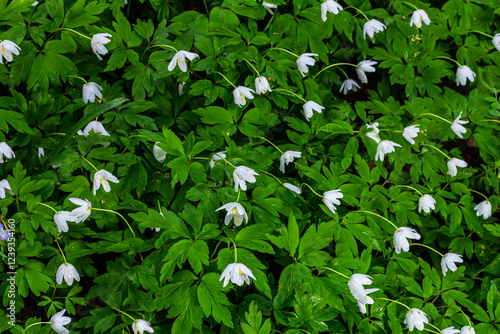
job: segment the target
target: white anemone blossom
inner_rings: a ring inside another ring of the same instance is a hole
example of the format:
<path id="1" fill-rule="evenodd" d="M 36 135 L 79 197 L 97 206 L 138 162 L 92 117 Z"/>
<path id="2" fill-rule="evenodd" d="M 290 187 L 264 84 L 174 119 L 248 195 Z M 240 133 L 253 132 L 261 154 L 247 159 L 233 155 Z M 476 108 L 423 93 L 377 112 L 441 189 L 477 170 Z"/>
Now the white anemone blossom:
<path id="1" fill-rule="evenodd" d="M 67 325 L 71 322 L 71 318 L 64 316 L 66 309 L 61 310 L 63 311 L 58 312 L 51 317 L 50 319 L 50 323 L 51 327 L 56 333 L 61 334 L 69 334 L 69 330 L 64 327 L 62 327 Z"/>
<path id="2" fill-rule="evenodd" d="M 158 142 L 154 144 L 153 149 L 153 154 L 155 158 L 158 162 L 162 163 L 165 161 L 167 153 L 162 149 L 158 146 Z"/>
<path id="3" fill-rule="evenodd" d="M 143 334 L 144 332 L 145 331 L 150 333 L 154 333 L 154 331 L 152 327 L 151 326 L 150 322 L 147 321 L 142 319 L 136 319 L 133 324 L 132 326 L 132 330 L 133 334 Z"/>
<path id="4" fill-rule="evenodd" d="M 246 103 L 246 98 L 252 99 L 255 97 L 251 94 L 256 92 L 255 91 L 249 88 L 242 86 L 238 86 L 238 87 L 234 89 L 233 93 L 234 101 L 239 107 L 243 107 Z"/>
<path id="5" fill-rule="evenodd" d="M 410 246 L 408 241 L 407 238 L 411 239 L 418 240 L 422 237 L 418 234 L 416 230 L 406 227 L 399 227 L 394 233 L 394 239 L 393 239 L 395 250 L 397 254 L 400 254 L 402 249 L 404 252 L 408 252 Z"/>
<path id="6" fill-rule="evenodd" d="M 366 127 L 370 129 L 371 127 L 373 130 L 367 133 L 366 132 L 366 136 L 372 139 L 378 143 L 381 141 L 378 135 L 378 134 L 380 130 L 378 129 L 379 123 L 377 122 L 375 122 L 371 124 L 366 124 Z"/>
<path id="7" fill-rule="evenodd" d="M 419 198 L 418 212 L 421 212 L 422 209 L 425 213 L 429 213 L 431 210 L 435 210 L 435 205 L 436 201 L 431 195 L 427 194 L 424 195 Z"/>
<path id="8" fill-rule="evenodd" d="M 168 66 L 168 71 L 173 71 L 176 66 L 178 66 L 182 72 L 186 72 L 187 70 L 187 66 L 185 58 L 187 58 L 191 61 L 195 58 L 200 56 L 198 54 L 182 50 L 181 50 L 174 55 Z"/>
<path id="9" fill-rule="evenodd" d="M 405 127 L 402 134 L 405 139 L 412 145 L 414 145 L 416 140 L 412 139 L 417 137 L 420 130 L 419 129 L 419 125 L 410 125 L 412 126 Z"/>
<path id="10" fill-rule="evenodd" d="M 469 123 L 468 121 L 464 121 L 460 120 L 462 114 L 462 110 L 459 115 L 453 122 L 451 126 L 451 128 L 456 135 L 460 138 L 463 139 L 463 135 L 461 134 L 465 134 L 467 132 L 466 128 L 461 125 Z"/>
<path id="11" fill-rule="evenodd" d="M 470 82 L 473 82 L 476 75 L 468 66 L 464 65 L 457 67 L 456 78 L 456 83 L 458 87 L 460 85 L 465 86 L 467 81 L 468 78 Z"/>
<path id="12" fill-rule="evenodd" d="M 316 61 L 313 57 L 314 56 L 318 56 L 318 54 L 310 53 L 305 53 L 300 55 L 296 62 L 299 70 L 303 77 L 304 76 L 306 75 L 303 73 L 308 73 L 308 66 L 314 66 L 314 65 Z"/>
<path id="13" fill-rule="evenodd" d="M 318 113 L 322 113 L 322 110 L 326 108 L 313 101 L 307 101 L 303 106 L 304 114 L 307 121 L 308 119 L 308 122 L 313 115 L 313 111 L 315 111 Z"/>
<path id="14" fill-rule="evenodd" d="M 210 160 L 209 164 L 211 168 L 213 168 L 217 162 L 226 158 L 226 151 L 221 151 L 223 152 L 220 152 L 213 154 Z"/>
<path id="15" fill-rule="evenodd" d="M 292 162 L 293 162 L 294 158 L 300 158 L 301 156 L 301 152 L 297 151 L 287 151 L 281 156 L 280 161 L 280 171 L 283 173 L 285 173 L 285 164 L 287 165 Z"/>
<path id="16" fill-rule="evenodd" d="M 89 122 L 81 134 L 81 135 L 88 136 L 92 130 L 95 134 L 99 134 L 105 136 L 110 136 L 110 134 L 105 130 L 103 125 L 101 122 L 93 120 L 94 121 Z"/>
<path id="17" fill-rule="evenodd" d="M 67 211 L 59 211 L 55 214 L 54 215 L 53 220 L 57 227 L 59 232 L 67 232 L 68 230 L 68 226 L 67 221 L 73 222 L 75 221 L 75 217 L 71 215 L 71 212 Z"/>
<path id="18" fill-rule="evenodd" d="M 252 169 L 248 167 L 244 166 L 239 166 L 237 167 L 236 167 L 233 173 L 233 177 L 235 185 L 235 191 L 237 192 L 239 187 L 241 187 L 241 190 L 246 191 L 247 189 L 246 182 L 255 183 L 256 181 L 255 175 L 260 175 L 257 173 Z"/>
<path id="19" fill-rule="evenodd" d="M 488 219 L 492 214 L 492 207 L 491 202 L 490 202 L 487 200 L 481 202 L 474 207 L 474 210 L 476 210 L 476 215 L 479 216 L 483 216 L 483 219 Z"/>
<path id="20" fill-rule="evenodd" d="M 71 211 L 71 215 L 74 219 L 75 223 L 79 223 L 84 221 L 90 216 L 91 212 L 92 205 L 91 202 L 86 199 L 84 200 L 77 198 L 69 198 L 70 201 L 74 204 L 79 206 L 79 207 Z"/>
<path id="21" fill-rule="evenodd" d="M 273 13 L 272 9 L 276 9 L 277 7 L 277 5 L 268 3 L 264 1 L 263 0 L 262 5 L 272 16 L 273 14 Z"/>
<path id="22" fill-rule="evenodd" d="M 362 84 L 363 83 L 368 83 L 367 77 L 365 73 L 366 72 L 374 72 L 377 70 L 371 65 L 374 65 L 378 63 L 376 61 L 368 60 L 363 60 L 357 65 L 356 72 Z"/>
<path id="23" fill-rule="evenodd" d="M 268 92 L 266 91 L 272 91 L 270 87 L 270 85 L 268 81 L 265 77 L 261 76 L 260 76 L 255 79 L 256 93 L 257 94 L 264 94 Z"/>
<path id="24" fill-rule="evenodd" d="M 102 93 L 100 92 L 104 89 L 96 83 L 94 82 L 88 82 L 83 85 L 82 90 L 82 95 L 83 101 L 86 105 L 88 102 L 93 103 L 94 103 L 96 99 L 96 97 L 100 99 L 102 98 Z"/>
<path id="25" fill-rule="evenodd" d="M 15 158 L 15 154 L 11 147 L 5 142 L 1 142 L 0 145 L 0 163 L 4 163 L 4 157 L 9 158 Z"/>
<path id="26" fill-rule="evenodd" d="M 111 188 L 109 182 L 118 183 L 119 183 L 119 181 L 114 175 L 103 169 L 101 169 L 94 174 L 93 187 L 93 192 L 95 196 L 98 189 L 99 189 L 102 184 L 103 188 L 106 192 L 110 192 Z"/>
<path id="27" fill-rule="evenodd" d="M 7 179 L 4 179 L 0 181 L 0 199 L 5 199 L 6 197 L 6 191 L 12 195 L 14 195 L 14 194 L 11 189 L 10 185 Z"/>
<path id="28" fill-rule="evenodd" d="M 377 148 L 377 152 L 375 157 L 375 161 L 379 160 L 383 161 L 384 159 L 384 154 L 395 152 L 395 147 L 400 147 L 402 146 L 398 144 L 388 140 L 383 140 L 378 144 Z"/>
<path id="29" fill-rule="evenodd" d="M 424 328 L 424 324 L 429 322 L 427 318 L 426 313 L 421 310 L 416 308 L 413 308 L 407 312 L 404 322 L 404 324 L 408 326 L 409 330 L 412 331 L 415 327 L 419 330 L 423 330 Z"/>
<path id="30" fill-rule="evenodd" d="M 339 205 L 341 204 L 339 200 L 337 199 L 342 198 L 343 198 L 343 194 L 342 194 L 340 189 L 335 189 L 337 190 L 332 190 L 328 191 L 323 194 L 323 201 L 330 211 L 335 214 L 336 210 L 336 209 L 335 205 Z"/>
<path id="31" fill-rule="evenodd" d="M 367 33 L 370 38 L 373 38 L 374 34 L 383 30 L 387 27 L 379 21 L 374 19 L 373 19 L 366 22 L 363 27 L 363 35 L 366 40 L 366 38 Z"/>
<path id="32" fill-rule="evenodd" d="M 251 270 L 243 264 L 239 263 L 230 263 L 225 269 L 221 275 L 220 281 L 224 279 L 223 287 L 226 287 L 230 279 L 233 284 L 241 286 L 245 283 L 250 284 L 249 276 L 255 280 L 256 279 Z"/>
<path id="33" fill-rule="evenodd" d="M 19 46 L 13 42 L 9 40 L 4 40 L 0 42 L 0 64 L 3 64 L 3 58 L 5 58 L 7 62 L 11 62 L 13 59 L 13 54 L 17 56 L 18 54 L 19 56 L 19 51 L 21 50 Z"/>
<path id="34" fill-rule="evenodd" d="M 492 42 L 495 47 L 499 52 L 500 50 L 500 33 L 496 33 L 498 34 L 495 34 L 492 40 Z"/>
<path id="35" fill-rule="evenodd" d="M 430 20 L 427 14 L 424 10 L 420 9 L 416 9 L 418 10 L 415 10 L 411 17 L 410 26 L 416 25 L 417 28 L 420 28 L 422 25 L 422 21 L 427 25 L 429 25 L 431 21 Z"/>
<path id="36" fill-rule="evenodd" d="M 469 326 L 463 326 L 460 331 L 460 334 L 475 334 L 475 329 L 473 327 Z"/>
<path id="37" fill-rule="evenodd" d="M 346 79 L 342 84 L 340 90 L 341 93 L 342 91 L 345 96 L 349 90 L 350 91 L 356 92 L 360 87 L 355 80 L 351 79 Z"/>
<path id="38" fill-rule="evenodd" d="M 112 35 L 108 33 L 96 33 L 98 34 L 94 34 L 91 40 L 91 47 L 93 51 L 96 55 L 99 60 L 103 60 L 100 56 L 101 55 L 105 55 L 109 52 L 108 51 L 104 45 L 109 43 L 112 41 L 106 37 L 112 37 Z"/>
<path id="39" fill-rule="evenodd" d="M 222 206 L 216 210 L 215 209 L 216 212 L 220 210 L 225 209 L 227 212 L 226 216 L 224 221 L 225 225 L 230 225 L 229 224 L 234 217 L 234 223 L 236 226 L 240 226 L 244 219 L 246 224 L 248 223 L 248 216 L 245 209 L 243 207 L 240 203 L 235 202 L 231 202 Z"/>
<path id="40" fill-rule="evenodd" d="M 448 174 L 452 177 L 456 176 L 457 174 L 457 167 L 459 167 L 463 168 L 467 167 L 467 163 L 464 161 L 460 159 L 455 158 L 451 158 L 447 163 L 448 170 Z"/>
<path id="41" fill-rule="evenodd" d="M 463 261 L 462 256 L 455 253 L 447 253 L 442 257 L 441 261 L 441 265 L 443 276 L 446 276 L 446 271 L 447 273 L 448 269 L 453 272 L 457 270 L 457 266 L 456 266 L 455 262 L 462 263 Z"/>
<path id="42" fill-rule="evenodd" d="M 78 272 L 74 266 L 72 264 L 68 263 L 64 263 L 59 266 L 59 267 L 56 274 L 56 280 L 57 284 L 61 285 L 64 277 L 65 282 L 70 286 L 72 285 L 74 280 L 78 282 L 80 281 L 80 277 Z"/>
<path id="43" fill-rule="evenodd" d="M 322 20 L 325 22 L 327 20 L 327 16 L 326 16 L 328 12 L 335 14 L 335 15 L 339 13 L 339 11 L 343 10 L 343 8 L 340 4 L 333 0 L 327 0 L 321 4 L 321 14 Z"/>

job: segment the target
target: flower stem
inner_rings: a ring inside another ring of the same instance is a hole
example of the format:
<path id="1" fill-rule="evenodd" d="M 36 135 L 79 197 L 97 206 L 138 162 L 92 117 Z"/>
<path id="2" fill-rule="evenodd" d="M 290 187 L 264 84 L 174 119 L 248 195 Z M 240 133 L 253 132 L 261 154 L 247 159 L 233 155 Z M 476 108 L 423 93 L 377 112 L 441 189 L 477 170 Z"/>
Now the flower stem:
<path id="1" fill-rule="evenodd" d="M 237 249 L 235 241 L 232 239 L 228 238 L 228 240 L 229 240 L 233 243 L 235 252 L 235 263 L 237 263 Z"/>
<path id="2" fill-rule="evenodd" d="M 450 124 L 452 124 L 454 123 L 440 116 L 436 115 L 432 113 L 424 113 L 422 114 L 421 114 L 415 117 L 410 123 L 411 123 L 417 119 L 418 118 L 422 116 L 427 116 L 425 115 L 433 116 L 442 120 Z"/>
<path id="3" fill-rule="evenodd" d="M 404 185 L 396 185 L 393 187 L 404 187 L 412 189 L 418 193 L 421 195 L 419 196 L 423 196 L 423 194 L 419 191 L 416 189 L 410 186 Z"/>
<path id="4" fill-rule="evenodd" d="M 462 65 L 457 61 L 451 58 L 443 56 L 439 56 L 432 58 L 435 59 L 444 59 L 449 60 L 455 63 L 460 67 L 462 67 Z"/>
<path id="5" fill-rule="evenodd" d="M 295 56 L 295 57 L 299 58 L 299 56 L 298 55 L 287 50 L 282 48 L 272 48 L 269 50 L 279 50 L 284 51 L 290 54 Z"/>
<path id="6" fill-rule="evenodd" d="M 415 245 L 424 247 L 429 249 L 440 255 L 442 257 L 444 257 L 444 255 L 433 248 L 427 245 L 418 243 L 413 243 L 409 246 L 411 246 Z"/>
<path id="7" fill-rule="evenodd" d="M 36 202 L 32 204 L 37 204 L 42 205 L 51 209 L 57 214 L 59 212 L 52 207 L 46 204 L 38 202 Z"/>
<path id="8" fill-rule="evenodd" d="M 159 47 L 165 47 L 169 48 L 173 50 L 177 53 L 178 53 L 178 50 L 172 46 L 166 45 L 153 45 L 152 47 L 158 46 Z"/>
<path id="9" fill-rule="evenodd" d="M 219 157 L 227 163 L 234 168 L 236 168 L 236 166 L 231 163 L 226 159 L 223 157 L 216 154 L 214 154 L 218 156 L 216 157 Z"/>
<path id="10" fill-rule="evenodd" d="M 432 333 L 438 334 L 442 334 L 442 331 L 439 330 L 439 332 L 437 332 L 433 330 L 427 329 L 429 328 L 424 328 L 424 330 L 425 330 Z M 436 327 L 429 323 L 428 324 L 434 327 Z"/>
<path id="11" fill-rule="evenodd" d="M 347 276 L 335 270 L 328 267 L 319 267 L 317 268 L 325 269 L 329 270 L 349 280 L 350 280 L 350 277 Z"/>
<path id="12" fill-rule="evenodd" d="M 260 168 L 259 172 L 262 172 L 272 177 L 276 180 L 281 184 L 283 184 L 282 181 L 272 174 L 268 172 L 261 169 Z"/>
<path id="13" fill-rule="evenodd" d="M 113 307 L 110 308 L 113 309 L 125 315 L 131 319 L 135 322 L 136 322 L 136 319 L 131 316 L 127 313 L 117 308 Z"/>
<path id="14" fill-rule="evenodd" d="M 236 201 L 237 204 L 238 202 L 240 197 L 241 189 L 240 187 L 238 190 L 238 195 Z"/>
<path id="15" fill-rule="evenodd" d="M 67 266 L 67 261 L 63 251 L 62 250 L 58 241 L 58 239 L 55 239 L 55 241 L 60 251 L 64 261 Z"/>
<path id="16" fill-rule="evenodd" d="M 132 233 L 134 238 L 136 236 L 134 232 L 127 220 L 125 219 L 123 215 L 122 216 L 119 212 L 112 210 L 104 209 L 100 208 L 96 208 L 92 207 L 91 210 L 107 212 L 114 213 L 122 218 L 125 222 Z"/>
<path id="17" fill-rule="evenodd" d="M 90 161 L 83 156 L 80 157 L 83 159 L 88 163 L 97 171 L 99 171 Z"/>
<path id="18" fill-rule="evenodd" d="M 396 303 L 401 305 L 405 307 L 410 311 L 413 312 L 410 307 L 409 307 L 405 304 L 391 299 L 378 297 L 379 298 L 374 298 L 377 300 L 384 300 Z"/>
<path id="19" fill-rule="evenodd" d="M 358 12 L 363 15 L 366 20 L 369 21 L 368 17 L 360 10 L 357 8 L 353 6 L 348 6 L 350 7 L 346 7 L 345 9 L 352 8 L 356 10 Z"/>
<path id="20" fill-rule="evenodd" d="M 500 121 L 498 120 L 488 119 L 484 119 L 486 120 L 482 120 L 478 122 L 495 122 L 500 123 Z"/>
<path id="21" fill-rule="evenodd" d="M 29 328 L 35 325 L 46 324 L 52 324 L 52 322 L 39 322 L 31 324 L 22 331 L 21 334 L 23 333 Z"/>
<path id="22" fill-rule="evenodd" d="M 355 211 L 353 212 L 369 213 L 385 220 L 390 223 L 393 227 L 395 227 L 396 230 L 399 230 L 399 228 L 393 223 L 388 219 L 380 215 L 370 211 L 360 210 Z"/>
<path id="23" fill-rule="evenodd" d="M 79 79 L 85 82 L 85 84 L 88 84 L 88 82 L 84 79 L 81 77 L 72 75 L 68 75 L 65 77 L 70 77 Z"/>
<path id="24" fill-rule="evenodd" d="M 455 307 L 459 309 L 459 310 L 466 318 L 469 324 L 469 327 L 472 327 L 472 325 L 469 317 L 465 314 L 461 308 L 455 305 L 453 305 L 450 307 Z"/>
<path id="25" fill-rule="evenodd" d="M 258 76 L 259 78 L 260 76 L 260 74 L 257 70 L 247 59 L 243 58 L 243 60 L 247 62 L 257 74 Z"/>
<path id="26" fill-rule="evenodd" d="M 221 73 L 217 71 L 214 71 L 214 73 L 216 73 L 220 75 L 229 83 L 236 89 L 237 87 L 230 81 Z"/>
<path id="27" fill-rule="evenodd" d="M 299 187 L 301 189 L 303 185 L 305 185 L 316 195 L 322 198 L 325 197 L 319 194 L 310 186 L 306 183 L 302 183 Z"/>
<path id="28" fill-rule="evenodd" d="M 284 91 L 289 93 L 297 97 L 303 101 L 305 102 L 303 103 L 307 103 L 307 101 L 303 98 L 297 94 L 288 90 L 279 88 L 275 88 L 277 89 L 274 89 L 274 91 Z"/>
<path id="29" fill-rule="evenodd" d="M 434 325 L 430 323 L 427 324 L 438 330 L 438 332 L 431 331 L 431 332 L 438 333 L 438 334 L 442 333 L 440 329 Z M 429 331 L 431 330 L 425 329 Z"/>
<path id="30" fill-rule="evenodd" d="M 267 139 L 259 136 L 256 138 L 258 138 L 262 139 L 266 141 L 274 147 L 283 155 L 285 153 L 280 149 L 273 143 Z"/>
<path id="31" fill-rule="evenodd" d="M 90 40 L 91 40 L 93 39 L 76 31 L 72 29 L 68 28 L 59 28 L 62 30 L 67 30 L 77 34 L 81 36 Z"/>
<path id="32" fill-rule="evenodd" d="M 481 34 L 490 38 L 492 38 L 494 37 L 490 35 L 480 31 L 476 30 L 471 30 L 468 32 L 472 32 Z"/>
<path id="33" fill-rule="evenodd" d="M 480 192 L 476 191 L 472 189 L 467 189 L 470 191 L 478 194 L 482 196 L 487 200 L 485 201 L 488 201 L 488 197 L 483 194 Z"/>
<path id="34" fill-rule="evenodd" d="M 338 66 L 341 65 L 348 65 L 356 67 L 358 67 L 358 65 L 347 63 L 335 63 L 337 64 L 332 64 L 327 66 L 321 70 L 315 75 L 313 77 L 314 80 L 319 74 L 328 69 L 332 67 Z M 342 69 L 342 71 L 346 76 L 348 78 L 345 72 Z"/>
<path id="35" fill-rule="evenodd" d="M 416 10 L 418 10 L 418 8 L 414 5 L 408 2 L 402 1 L 402 3 L 407 5 L 415 9 Z"/>
<path id="36" fill-rule="evenodd" d="M 442 154 L 447 158 L 450 160 L 452 159 L 442 151 L 436 147 L 432 145 L 428 144 L 421 144 L 424 146 L 428 146 L 433 148 L 438 151 Z"/>

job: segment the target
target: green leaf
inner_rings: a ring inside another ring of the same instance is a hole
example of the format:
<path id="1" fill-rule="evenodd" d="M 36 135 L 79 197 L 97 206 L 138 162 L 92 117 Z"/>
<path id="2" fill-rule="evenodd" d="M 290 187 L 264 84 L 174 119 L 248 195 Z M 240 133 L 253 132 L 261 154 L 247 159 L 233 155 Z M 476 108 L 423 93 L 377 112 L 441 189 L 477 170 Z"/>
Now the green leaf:
<path id="1" fill-rule="evenodd" d="M 181 141 L 173 131 L 167 128 L 163 128 L 163 134 L 166 140 L 166 142 L 162 142 L 158 144 L 160 147 L 168 153 L 173 155 L 180 156 L 184 156 L 185 154 L 184 148 Z"/>
<path id="2" fill-rule="evenodd" d="M 203 311 L 207 317 L 211 314 L 217 322 L 221 323 L 222 321 L 227 327 L 233 328 L 234 326 L 231 318 L 231 314 L 227 306 L 231 305 L 226 296 L 221 290 L 221 284 L 218 278 L 219 275 L 215 273 L 208 273 L 202 277 L 201 281 L 197 289 L 197 293 L 200 304 Z"/>

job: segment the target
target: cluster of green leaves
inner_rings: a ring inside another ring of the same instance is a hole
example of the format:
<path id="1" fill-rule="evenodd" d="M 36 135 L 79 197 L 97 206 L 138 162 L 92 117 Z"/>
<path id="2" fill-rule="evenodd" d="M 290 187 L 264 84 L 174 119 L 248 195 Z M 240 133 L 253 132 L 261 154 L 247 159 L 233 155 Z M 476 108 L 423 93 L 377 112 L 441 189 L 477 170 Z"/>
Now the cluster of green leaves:
<path id="1" fill-rule="evenodd" d="M 265 0 L 278 6 L 271 17 L 261 2 L 250 0 L 200 1 L 189 11 L 181 1 L 122 1 L 46 0 L 33 7 L 33 1 L 0 1 L 0 40 L 11 40 L 22 48 L 12 62 L 1 65 L 0 142 L 7 142 L 17 156 L 0 165 L 0 179 L 7 179 L 13 193 L 0 200 L 1 220 L 16 220 L 16 327 L 0 322 L 0 330 L 20 334 L 28 325 L 47 320 L 64 307 L 72 320 L 69 330 L 84 333 L 130 332 L 132 320 L 114 309 L 151 322 L 156 333 L 343 333 L 404 333 L 405 307 L 378 299 L 363 316 L 344 279 L 327 268 L 349 276 L 355 272 L 373 276 L 373 298 L 389 298 L 425 311 L 431 323 L 439 328 L 467 326 L 469 317 L 478 333 L 497 333 L 500 329 L 500 225 L 498 221 L 500 186 L 500 101 L 500 53 L 485 35 L 500 32 L 495 1 L 410 2 L 428 13 L 432 24 L 417 28 L 408 24 L 414 8 L 401 1 L 346 0 L 338 15 L 328 13 L 326 23 L 321 20 L 320 0 Z M 461 254 L 465 260 L 456 271 L 441 275 L 440 256 L 424 248 L 411 246 L 410 252 L 394 253 L 393 226 L 385 220 L 416 229 L 422 236 L 421 242 L 440 251 Z M 84 223 L 69 223 L 69 231 L 60 235 L 48 205 L 57 210 L 74 210 L 73 197 L 90 200 L 94 209 Z M 338 92 L 345 75 L 356 79 L 354 66 L 335 65 L 316 76 L 326 66 L 339 63 L 357 64 L 366 58 L 378 61 L 376 73 L 368 73 L 368 84 L 345 96 Z M 273 91 L 247 100 L 243 108 L 234 103 L 232 84 L 254 88 L 258 75 L 268 78 Z M 248 267 L 255 277 L 248 286 L 220 283 L 222 271 L 236 259 Z M 380 137 L 403 145 L 382 161 L 374 161 L 377 144 L 367 136 L 366 124 L 379 122 Z M 82 279 L 71 286 L 55 284 L 55 272 L 64 261 L 55 240 L 57 238 L 68 261 L 76 267 Z M 250 217 L 248 224 L 224 226 L 225 211 L 216 211 L 223 204 L 239 201 Z M 233 165 L 250 167 L 259 174 L 246 192 L 234 192 Z M 89 105 L 83 104 L 81 84 L 76 75 L 103 87 L 103 99 Z M 174 49 L 198 53 L 185 72 L 167 70 Z M 448 57 L 468 66 L 477 74 L 474 82 L 458 88 L 455 82 L 455 64 L 439 57 Z M 100 62 L 91 50 L 89 38 L 96 33 L 110 33 L 109 53 Z M 93 195 L 94 167 L 113 173 L 121 183 L 111 183 L 111 193 L 100 189 Z M 362 38 L 365 19 L 353 7 L 388 26 L 372 40 Z M 438 151 L 422 144 L 429 144 L 469 164 L 453 178 L 447 175 L 446 159 Z M 458 139 L 447 123 L 427 114 L 431 113 L 453 122 L 460 112 L 469 122 L 464 139 Z M 297 70 L 296 57 L 280 48 L 296 54 L 317 53 L 316 63 L 305 77 Z M 417 213 L 419 194 L 398 185 L 411 186 L 437 200 L 431 214 Z M 321 202 L 321 193 L 338 188 L 344 195 L 334 214 Z M 6 259 L 0 263 L 0 289 L 4 307 L 10 303 Z M 473 209 L 483 198 L 475 192 L 487 195 L 495 213 L 485 221 Z M 111 136 L 77 134 L 92 120 L 100 120 Z M 301 98 L 321 104 L 326 109 L 305 121 Z M 287 165 L 284 175 L 279 169 L 280 151 L 301 151 L 302 157 Z M 421 132 L 412 146 L 400 134 L 409 124 L 419 124 Z M 154 142 L 168 154 L 164 162 L 157 161 L 152 151 Z M 208 160 L 223 150 L 227 157 L 211 167 Z M 50 327 L 31 326 L 25 333 L 49 333 Z M 284 181 L 302 187 L 299 196 L 283 186 Z M 0 242 L 1 255 L 8 253 L 4 242 Z M 37 156 L 39 146 L 44 148 L 46 156 Z"/>

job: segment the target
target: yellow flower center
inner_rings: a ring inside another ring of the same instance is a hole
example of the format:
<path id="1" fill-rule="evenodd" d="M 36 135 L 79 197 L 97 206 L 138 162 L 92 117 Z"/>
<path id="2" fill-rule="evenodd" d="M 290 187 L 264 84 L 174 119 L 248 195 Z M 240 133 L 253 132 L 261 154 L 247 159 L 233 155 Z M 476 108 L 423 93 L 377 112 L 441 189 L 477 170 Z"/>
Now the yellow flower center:
<path id="1" fill-rule="evenodd" d="M 106 179 L 100 178 L 100 183 L 104 182 L 105 181 L 109 181 Z"/>
<path id="2" fill-rule="evenodd" d="M 239 268 L 239 274 L 241 277 L 242 273 L 241 268 Z"/>
<path id="3" fill-rule="evenodd" d="M 2 52 L 5 53 L 6 51 L 5 52 L 5 48 L 6 47 L 2 46 Z"/>

